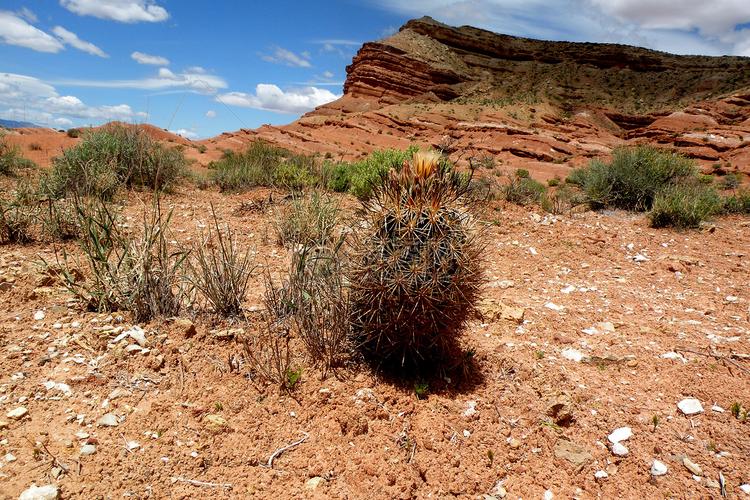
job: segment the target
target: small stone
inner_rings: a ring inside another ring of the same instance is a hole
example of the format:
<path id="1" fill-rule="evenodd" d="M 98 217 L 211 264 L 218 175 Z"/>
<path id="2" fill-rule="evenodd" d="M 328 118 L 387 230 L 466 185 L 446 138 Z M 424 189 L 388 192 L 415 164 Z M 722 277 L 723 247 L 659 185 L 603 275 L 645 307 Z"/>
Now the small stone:
<path id="1" fill-rule="evenodd" d="M 509 447 L 513 449 L 517 449 L 521 446 L 521 442 L 518 440 L 514 438 L 512 438 L 508 440 Z"/>
<path id="2" fill-rule="evenodd" d="M 5 421 L 0 421 L 0 430 L 3 430 L 8 428 L 9 426 L 9 422 Z"/>
<path id="3" fill-rule="evenodd" d="M 507 492 L 501 480 L 497 482 L 492 490 L 491 489 L 490 495 L 497 498 L 502 498 L 506 497 L 507 493 Z"/>
<path id="4" fill-rule="evenodd" d="M 547 302 L 544 306 L 545 308 L 558 312 L 563 312 L 565 309 L 565 307 L 560 305 L 555 304 L 551 302 Z"/>
<path id="5" fill-rule="evenodd" d="M 17 408 L 12 410 L 8 412 L 6 416 L 11 419 L 15 420 L 19 420 L 26 416 L 28 414 L 28 410 L 24 407 L 19 407 Z"/>
<path id="6" fill-rule="evenodd" d="M 83 431 L 79 431 L 75 433 L 75 437 L 80 440 L 87 439 L 88 439 L 90 435 L 87 432 Z"/>
<path id="7" fill-rule="evenodd" d="M 660 357 L 664 359 L 677 360 L 681 361 L 683 363 L 687 363 L 687 361 L 682 355 L 678 353 L 673 351 L 668 351 L 670 352 L 663 353 Z"/>
<path id="8" fill-rule="evenodd" d="M 220 431 L 227 427 L 228 423 L 224 418 L 218 415 L 213 414 L 209 414 L 203 417 L 203 421 L 206 426 L 209 430 L 216 431 Z"/>
<path id="9" fill-rule="evenodd" d="M 59 478 L 64 472 L 64 470 L 60 467 L 53 467 L 50 472 L 55 479 Z"/>
<path id="10" fill-rule="evenodd" d="M 680 401 L 677 405 L 681 412 L 686 415 L 692 415 L 701 413 L 704 411 L 702 405 L 698 399 L 692 398 L 687 398 Z"/>
<path id="11" fill-rule="evenodd" d="M 637 263 L 644 262 L 648 261 L 649 259 L 645 256 L 639 253 L 632 257 L 633 261 Z"/>
<path id="12" fill-rule="evenodd" d="M 129 441 L 126 443 L 126 447 L 128 451 L 134 451 L 140 448 L 140 444 L 136 441 Z"/>
<path id="13" fill-rule="evenodd" d="M 4 457 L 4 460 L 8 463 L 10 463 L 16 461 L 16 457 L 11 453 L 7 453 Z"/>
<path id="14" fill-rule="evenodd" d="M 629 451 L 627 447 L 621 443 L 617 442 L 612 445 L 611 450 L 613 454 L 617 456 L 624 457 L 628 455 Z"/>
<path id="15" fill-rule="evenodd" d="M 650 472 L 652 476 L 662 476 L 667 474 L 668 469 L 665 464 L 658 460 L 654 460 L 652 464 Z"/>
<path id="16" fill-rule="evenodd" d="M 466 410 L 464 411 L 462 415 L 467 418 L 471 418 L 475 416 L 477 414 L 476 407 L 476 401 L 468 401 Z"/>
<path id="17" fill-rule="evenodd" d="M 739 488 L 740 490 L 747 495 L 750 495 L 750 484 L 743 484 L 739 486 Z"/>
<path id="18" fill-rule="evenodd" d="M 196 328 L 192 321 L 188 319 L 183 318 L 179 318 L 173 322 L 176 328 L 181 331 L 186 338 L 190 338 L 194 336 L 197 332 Z"/>
<path id="19" fill-rule="evenodd" d="M 553 492 L 549 489 L 545 491 L 543 497 L 544 500 L 553 500 L 554 496 Z"/>
<path id="20" fill-rule="evenodd" d="M 147 341 L 144 330 L 139 326 L 135 325 L 130 329 L 125 332 L 128 336 L 137 342 L 140 347 L 146 347 Z"/>
<path id="21" fill-rule="evenodd" d="M 312 491 L 316 490 L 320 485 L 325 483 L 326 481 L 324 478 L 316 476 L 307 480 L 305 484 L 305 489 Z"/>
<path id="22" fill-rule="evenodd" d="M 120 387 L 119 387 L 112 390 L 107 398 L 111 401 L 124 397 L 128 397 L 132 395 L 132 392 L 124 388 Z"/>
<path id="23" fill-rule="evenodd" d="M 59 492 L 57 486 L 53 485 L 47 485 L 39 487 L 33 485 L 22 492 L 17 500 L 56 500 L 59 496 Z"/>
<path id="24" fill-rule="evenodd" d="M 46 315 L 44 311 L 40 310 L 39 310 L 35 312 L 33 317 L 34 317 L 35 320 L 38 321 L 44 320 Z"/>
<path id="25" fill-rule="evenodd" d="M 80 454 L 84 456 L 91 455 L 95 453 L 96 453 L 96 446 L 92 444 L 86 444 L 82 446 L 80 450 Z"/>
<path id="26" fill-rule="evenodd" d="M 684 457 L 682 462 L 685 467 L 693 474 L 697 476 L 702 476 L 702 470 L 700 466 L 691 460 L 687 457 Z"/>
<path id="27" fill-rule="evenodd" d="M 608 436 L 608 440 L 613 444 L 618 443 L 622 441 L 628 440 L 633 435 L 631 427 L 621 427 L 616 429 Z"/>
<path id="28" fill-rule="evenodd" d="M 706 478 L 705 480 L 705 484 L 707 488 L 720 489 L 720 483 L 714 479 Z"/>
<path id="29" fill-rule="evenodd" d="M 719 413 L 724 413 L 725 411 L 722 407 L 715 404 L 711 407 L 712 412 L 713 411 Z"/>
<path id="30" fill-rule="evenodd" d="M 115 427 L 119 425 L 119 422 L 115 414 L 110 413 L 106 413 L 97 420 L 96 425 L 102 427 Z"/>
<path id="31" fill-rule="evenodd" d="M 571 348 L 566 348 L 561 351 L 562 357 L 569 360 L 576 362 L 581 362 L 584 356 L 581 352 L 575 349 Z"/>
<path id="32" fill-rule="evenodd" d="M 554 454 L 556 458 L 565 459 L 578 468 L 594 458 L 592 456 L 584 446 L 573 442 L 561 439 L 556 442 L 554 449 Z"/>
<path id="33" fill-rule="evenodd" d="M 595 472 L 594 477 L 597 479 L 605 479 L 609 477 L 609 476 L 607 472 L 603 470 L 600 470 Z"/>

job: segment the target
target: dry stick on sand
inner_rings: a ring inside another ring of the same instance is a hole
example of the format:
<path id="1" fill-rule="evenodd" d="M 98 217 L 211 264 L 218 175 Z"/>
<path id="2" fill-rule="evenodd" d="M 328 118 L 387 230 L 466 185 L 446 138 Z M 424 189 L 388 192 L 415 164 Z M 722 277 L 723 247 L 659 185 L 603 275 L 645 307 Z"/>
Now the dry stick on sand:
<path id="1" fill-rule="evenodd" d="M 172 482 L 182 482 L 197 486 L 206 487 L 216 487 L 221 488 L 232 489 L 233 485 L 230 483 L 215 483 L 207 482 L 196 480 L 189 479 L 181 477 L 172 477 Z"/>
<path id="2" fill-rule="evenodd" d="M 284 452 L 289 450 L 299 445 L 309 438 L 309 434 L 303 431 L 304 437 L 290 444 L 278 449 L 270 456 L 268 461 L 266 465 L 263 465 L 264 467 L 273 468 L 273 464 L 274 460 Z"/>
<path id="3" fill-rule="evenodd" d="M 743 366 L 734 359 L 750 359 L 750 355 L 736 353 L 732 353 L 728 355 L 722 355 L 717 353 L 698 351 L 685 347 L 674 347 L 674 352 L 685 352 L 708 357 L 711 357 L 726 364 L 730 364 L 747 373 L 750 373 L 750 369 Z"/>

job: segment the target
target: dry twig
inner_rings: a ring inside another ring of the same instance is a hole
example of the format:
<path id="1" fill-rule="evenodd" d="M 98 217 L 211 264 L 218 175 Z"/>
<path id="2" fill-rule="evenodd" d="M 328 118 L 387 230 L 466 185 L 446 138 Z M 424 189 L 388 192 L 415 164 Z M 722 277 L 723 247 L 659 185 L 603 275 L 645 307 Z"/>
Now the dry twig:
<path id="1" fill-rule="evenodd" d="M 269 458 L 268 462 L 264 466 L 269 468 L 273 468 L 273 464 L 274 460 L 280 456 L 284 452 L 294 448 L 304 442 L 309 437 L 308 433 L 303 432 L 304 436 L 300 439 L 290 444 L 280 448 L 275 451 Z"/>

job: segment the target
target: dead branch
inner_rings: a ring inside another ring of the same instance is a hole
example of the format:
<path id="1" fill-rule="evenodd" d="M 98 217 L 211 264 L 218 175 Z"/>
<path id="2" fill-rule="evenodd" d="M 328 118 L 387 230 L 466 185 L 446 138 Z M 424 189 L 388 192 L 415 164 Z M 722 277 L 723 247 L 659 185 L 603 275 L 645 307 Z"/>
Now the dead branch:
<path id="1" fill-rule="evenodd" d="M 679 346 L 674 348 L 674 352 L 684 352 L 713 358 L 725 364 L 730 364 L 746 373 L 750 373 L 750 369 L 738 363 L 735 359 L 750 359 L 750 355 L 734 353 L 728 355 L 724 355 L 712 352 L 694 350 L 686 347 L 681 347 Z"/>
<path id="2" fill-rule="evenodd" d="M 263 465 L 264 467 L 273 468 L 273 463 L 275 459 L 283 453 L 303 443 L 310 435 L 304 432 L 303 431 L 304 437 L 290 444 L 278 449 L 270 456 L 268 461 L 266 465 Z"/>

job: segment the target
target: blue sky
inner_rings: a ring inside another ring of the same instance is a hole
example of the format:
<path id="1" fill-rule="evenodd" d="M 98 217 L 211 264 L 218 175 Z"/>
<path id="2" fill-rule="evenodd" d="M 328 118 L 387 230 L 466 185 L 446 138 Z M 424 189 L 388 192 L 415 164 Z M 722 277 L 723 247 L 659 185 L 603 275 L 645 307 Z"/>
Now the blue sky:
<path id="1" fill-rule="evenodd" d="M 679 53 L 750 55 L 750 3 L 746 0 L 554 0 L 435 0 L 225 1 L 203 2 L 184 0 L 4 0 L 0 8 L 0 118 L 23 119 L 60 128 L 102 123 L 113 119 L 151 123 L 192 137 L 209 137 L 225 131 L 291 122 L 302 113 L 341 95 L 345 69 L 361 44 L 391 34 L 407 20 L 427 14 L 451 25 L 469 24 L 504 33 L 548 39 L 629 43 Z"/>

